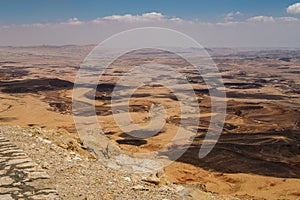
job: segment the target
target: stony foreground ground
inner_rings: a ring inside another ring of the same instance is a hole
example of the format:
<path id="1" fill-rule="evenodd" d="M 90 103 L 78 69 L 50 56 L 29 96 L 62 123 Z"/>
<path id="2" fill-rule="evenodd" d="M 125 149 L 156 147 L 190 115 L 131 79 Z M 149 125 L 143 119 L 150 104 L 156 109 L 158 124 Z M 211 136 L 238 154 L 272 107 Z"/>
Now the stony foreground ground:
<path id="1" fill-rule="evenodd" d="M 236 199 L 233 198 L 205 192 L 205 187 L 201 185 L 191 187 L 184 185 L 177 185 L 166 182 L 162 184 L 146 178 L 139 175 L 129 174 L 123 171 L 113 170 L 104 166 L 98 161 L 83 157 L 73 151 L 69 151 L 58 146 L 50 141 L 39 136 L 34 129 L 26 129 L 18 127 L 0 127 L 0 170 L 1 174 L 0 179 L 0 199 L 85 199 L 157 199 L 161 200 L 184 199 Z M 42 133 L 47 131 L 38 130 Z"/>

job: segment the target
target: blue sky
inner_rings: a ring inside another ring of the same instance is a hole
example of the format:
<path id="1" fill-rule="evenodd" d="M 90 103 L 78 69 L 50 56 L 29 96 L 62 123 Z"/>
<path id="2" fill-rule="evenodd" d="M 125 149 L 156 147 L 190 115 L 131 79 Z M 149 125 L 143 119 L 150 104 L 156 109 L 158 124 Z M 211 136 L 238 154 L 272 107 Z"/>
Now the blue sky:
<path id="1" fill-rule="evenodd" d="M 221 20 L 226 13 L 237 11 L 241 12 L 244 18 L 258 15 L 275 16 L 290 16 L 286 12 L 286 8 L 297 1 L 293 0 L 210 0 L 107 0 L 103 1 L 99 0 L 0 0 L 0 24 L 43 23 L 66 21 L 67 19 L 75 17 L 81 20 L 88 20 L 111 15 L 116 14 L 120 15 L 127 14 L 135 15 L 150 12 L 158 12 L 170 16 L 174 16 L 186 19 L 196 19 L 213 22 Z"/>
<path id="2" fill-rule="evenodd" d="M 31 45 L 54 45 L 77 44 L 97 44 L 114 34 L 134 28 L 153 26 L 173 29 L 185 33 L 196 40 L 205 47 L 285 47 L 300 48 L 300 0 L 176 0 L 107 0 L 103 1 L 97 0 L 0 0 L 0 45 L 26 46 Z"/>

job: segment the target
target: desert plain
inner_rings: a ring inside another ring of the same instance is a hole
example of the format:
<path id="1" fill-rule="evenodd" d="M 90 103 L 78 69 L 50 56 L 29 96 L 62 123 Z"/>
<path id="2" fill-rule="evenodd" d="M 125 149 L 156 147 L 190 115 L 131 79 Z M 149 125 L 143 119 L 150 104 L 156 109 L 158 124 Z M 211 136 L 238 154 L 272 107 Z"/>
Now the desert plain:
<path id="1" fill-rule="evenodd" d="M 115 85 L 122 75 L 128 71 L 128 67 L 150 63 L 157 63 L 165 65 L 170 65 L 186 76 L 189 82 L 193 87 L 199 103 L 200 115 L 190 117 L 199 117 L 200 121 L 198 127 L 194 127 L 198 132 L 191 144 L 182 156 L 163 169 L 167 180 L 172 183 L 194 184 L 204 184 L 207 191 L 224 195 L 229 195 L 242 199 L 297 199 L 300 195 L 300 81 L 300 50 L 294 49 L 240 49 L 219 48 L 215 49 L 206 49 L 216 64 L 222 77 L 226 92 L 226 99 L 227 106 L 225 123 L 220 137 L 212 151 L 202 159 L 198 158 L 199 150 L 209 128 L 209 122 L 212 115 L 209 91 L 203 80 L 187 61 L 174 54 L 159 50 L 147 49 L 128 53 L 111 64 L 100 79 L 95 92 L 91 91 L 83 95 L 95 102 L 95 109 L 99 123 L 104 133 L 112 142 L 127 153 L 138 153 L 156 151 L 167 145 L 180 126 L 180 110 L 178 100 L 172 92 L 161 85 L 146 85 L 137 89 L 131 97 L 129 111 L 132 119 L 139 125 L 147 125 L 149 121 L 149 111 L 152 105 L 159 104 L 165 108 L 167 115 L 166 125 L 156 135 L 143 139 L 134 137 L 123 132 L 114 121 L 111 104 L 111 95 Z M 0 47 L 0 126 L 20 126 L 26 128 L 39 128 L 45 130 L 55 130 L 69 137 L 65 140 L 58 140 L 56 136 L 45 138 L 70 151 L 74 151 L 85 157 L 89 157 L 88 148 L 80 140 L 72 115 L 72 96 L 73 88 L 80 65 L 84 59 L 95 46 L 91 45 L 83 46 L 66 46 L 8 47 Z M 79 144 L 73 144 L 75 140 Z"/>

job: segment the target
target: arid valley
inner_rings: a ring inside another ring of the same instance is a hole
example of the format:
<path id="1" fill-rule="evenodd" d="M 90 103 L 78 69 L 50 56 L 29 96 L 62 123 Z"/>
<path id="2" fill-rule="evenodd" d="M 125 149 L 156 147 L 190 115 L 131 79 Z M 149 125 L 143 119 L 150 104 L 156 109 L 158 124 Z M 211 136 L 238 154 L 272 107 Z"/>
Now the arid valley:
<path id="1" fill-rule="evenodd" d="M 201 77 L 193 71 L 185 60 L 167 52 L 148 49 L 129 53 L 118 59 L 107 69 L 97 85 L 96 92 L 83 94 L 95 101 L 95 109 L 99 123 L 105 135 L 119 148 L 129 153 L 151 152 L 162 148 L 173 137 L 180 125 L 180 112 L 178 100 L 172 92 L 160 85 L 148 85 L 138 88 L 131 97 L 129 112 L 136 124 L 145 125 L 149 122 L 149 110 L 152 105 L 159 104 L 165 108 L 167 115 L 166 124 L 158 134 L 148 138 L 135 138 L 122 132 L 112 117 L 111 94 L 117 80 L 128 71 L 127 66 L 140 65 L 151 62 L 172 66 L 186 76 L 197 96 L 201 113 L 199 117 L 200 122 L 197 128 L 197 135 L 183 155 L 163 169 L 165 180 L 152 187 L 159 187 L 166 182 L 170 184 L 184 184 L 192 187 L 201 184 L 203 190 L 212 194 L 227 195 L 239 199 L 299 199 L 300 192 L 300 49 L 239 49 L 218 48 L 214 49 L 206 49 L 216 64 L 221 74 L 226 90 L 226 101 L 227 105 L 226 118 L 222 133 L 214 148 L 206 157 L 199 159 L 198 154 L 206 133 L 209 128 L 209 122 L 212 115 L 209 91 Z M 80 139 L 75 126 L 72 114 L 72 94 L 77 72 L 81 63 L 95 46 L 91 45 L 81 46 L 70 45 L 66 46 L 6 47 L 0 47 L 0 127 L 19 127 L 32 131 L 40 130 L 39 137 L 83 159 L 94 161 L 96 157 Z M 25 148 L 32 144 L 22 143 L 22 138 L 15 142 L 41 166 L 40 157 Z M 70 190 L 63 199 L 92 199 L 97 197 L 74 196 Z M 50 174 L 61 173 L 53 171 L 51 166 L 44 169 Z M 56 181 L 63 183 L 65 179 L 53 179 L 54 186 Z M 69 166 L 68 170 L 80 171 L 75 167 Z M 86 179 L 93 183 L 93 175 Z M 30 140 L 29 136 L 24 137 L 24 142 Z M 106 199 L 114 199 L 114 196 L 107 196 Z M 175 195 L 164 199 L 175 199 Z M 105 193 L 99 194 L 105 200 Z M 55 134 L 47 134 L 54 129 Z M 37 145 L 33 149 L 40 149 Z"/>

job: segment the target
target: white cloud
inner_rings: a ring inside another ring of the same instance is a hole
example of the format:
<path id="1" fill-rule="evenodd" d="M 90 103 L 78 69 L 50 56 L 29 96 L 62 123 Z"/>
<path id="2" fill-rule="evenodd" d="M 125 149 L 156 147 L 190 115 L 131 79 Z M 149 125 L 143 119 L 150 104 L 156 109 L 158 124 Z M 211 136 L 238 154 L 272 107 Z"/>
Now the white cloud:
<path id="1" fill-rule="evenodd" d="M 66 24 L 75 25 L 80 25 L 84 23 L 85 22 L 80 21 L 78 18 L 74 17 L 75 18 L 70 18 L 67 22 Z"/>
<path id="2" fill-rule="evenodd" d="M 257 22 L 268 23 L 272 22 L 270 23 L 277 22 L 295 22 L 299 20 L 298 18 L 292 17 L 280 17 L 264 16 L 256 16 L 252 17 L 246 20 L 246 21 L 251 22 Z"/>
<path id="3" fill-rule="evenodd" d="M 151 13 L 145 13 L 141 15 L 133 15 L 129 14 L 121 15 L 116 15 L 108 16 L 101 18 L 99 18 L 95 21 L 93 22 L 98 22 L 104 20 L 114 21 L 127 22 L 149 22 L 167 20 L 177 21 L 181 21 L 181 19 L 180 18 L 170 17 L 166 16 L 161 13 L 153 12 L 149 12 Z"/>
<path id="4" fill-rule="evenodd" d="M 294 22 L 300 20 L 298 18 L 292 17 L 278 17 L 280 18 L 275 18 L 279 21 L 290 22 Z"/>
<path id="5" fill-rule="evenodd" d="M 115 15 L 107 16 L 100 18 L 95 19 L 86 23 L 94 23 L 98 24 L 108 22 L 114 22 L 112 21 L 126 23 L 148 22 L 152 22 L 171 21 L 175 21 L 180 22 L 185 20 L 175 17 L 171 17 L 164 15 L 161 13 L 153 12 L 149 12 L 151 13 L 145 13 L 141 15 L 133 15 L 129 14 L 121 15 Z"/>
<path id="6" fill-rule="evenodd" d="M 300 3 L 296 3 L 292 5 L 290 5 L 287 9 L 287 13 L 292 14 L 300 14 Z"/>
<path id="7" fill-rule="evenodd" d="M 247 21 L 252 22 L 273 22 L 276 20 L 271 16 L 255 16 L 253 17 L 252 17 L 248 19 L 247 20 Z"/>
<path id="8" fill-rule="evenodd" d="M 226 14 L 224 18 L 225 21 L 228 22 L 234 20 L 235 17 L 241 15 L 241 12 L 239 11 L 235 11 L 237 12 L 231 12 Z"/>

